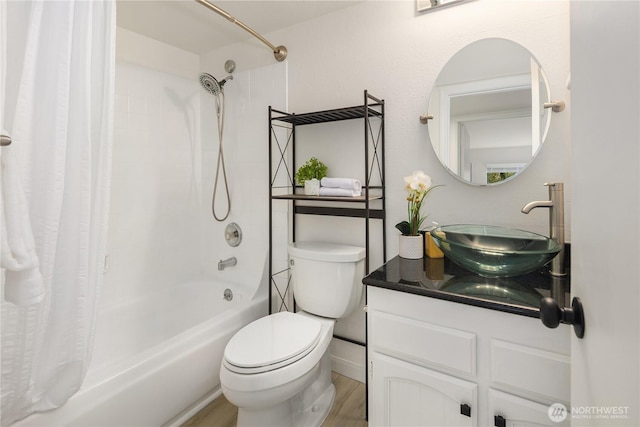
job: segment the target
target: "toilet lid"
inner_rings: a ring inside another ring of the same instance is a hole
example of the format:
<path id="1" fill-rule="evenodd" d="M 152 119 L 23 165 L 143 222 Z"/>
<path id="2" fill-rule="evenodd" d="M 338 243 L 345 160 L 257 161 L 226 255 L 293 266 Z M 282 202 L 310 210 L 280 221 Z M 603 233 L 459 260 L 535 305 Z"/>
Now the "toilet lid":
<path id="1" fill-rule="evenodd" d="M 308 354 L 317 344 L 320 337 L 321 323 L 316 320 L 289 312 L 280 312 L 259 319 L 242 328 L 228 343 L 224 351 L 225 364 L 231 369 L 237 372 L 254 373 L 275 369 L 292 363 Z"/>

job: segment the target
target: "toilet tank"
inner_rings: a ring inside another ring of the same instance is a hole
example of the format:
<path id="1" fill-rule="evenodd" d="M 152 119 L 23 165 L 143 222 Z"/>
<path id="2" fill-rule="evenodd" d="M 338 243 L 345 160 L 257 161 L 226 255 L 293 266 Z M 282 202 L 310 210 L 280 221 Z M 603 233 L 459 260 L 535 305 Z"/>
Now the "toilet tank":
<path id="1" fill-rule="evenodd" d="M 359 306 L 363 293 L 363 286 L 365 249 L 361 247 L 322 242 L 294 242 L 289 245 L 289 253 L 291 261 L 292 281 L 293 294 L 297 304 L 303 311 L 320 316 L 337 319 L 348 316 Z"/>

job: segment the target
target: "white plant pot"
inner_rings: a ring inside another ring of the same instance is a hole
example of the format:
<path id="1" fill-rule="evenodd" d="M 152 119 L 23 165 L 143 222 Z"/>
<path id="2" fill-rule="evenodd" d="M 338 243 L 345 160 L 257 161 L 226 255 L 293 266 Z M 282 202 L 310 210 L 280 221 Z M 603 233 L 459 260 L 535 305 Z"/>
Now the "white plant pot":
<path id="1" fill-rule="evenodd" d="M 403 235 L 399 236 L 399 256 L 403 258 L 412 259 L 419 259 L 423 258 L 424 247 L 423 244 L 423 235 L 419 235 L 415 236 L 407 236 Z"/>
<path id="2" fill-rule="evenodd" d="M 320 185 L 320 181 L 316 179 L 312 179 L 310 180 L 306 180 L 304 184 L 304 191 L 305 195 L 309 195 L 318 196 L 319 194 Z"/>

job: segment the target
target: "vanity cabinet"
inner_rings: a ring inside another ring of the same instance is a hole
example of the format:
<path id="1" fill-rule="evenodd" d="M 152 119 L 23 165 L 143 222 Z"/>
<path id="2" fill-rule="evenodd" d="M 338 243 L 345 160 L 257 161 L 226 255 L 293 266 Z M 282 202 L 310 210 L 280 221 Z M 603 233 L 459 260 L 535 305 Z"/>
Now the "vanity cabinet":
<path id="1" fill-rule="evenodd" d="M 368 286 L 368 348 L 369 426 L 449 426 L 514 426 L 569 425 L 569 416 L 562 422 L 551 421 L 549 406 L 557 402 L 569 409 L 570 389 L 570 326 L 562 325 L 556 329 L 548 329 L 537 319 L 505 312 L 382 288 Z"/>

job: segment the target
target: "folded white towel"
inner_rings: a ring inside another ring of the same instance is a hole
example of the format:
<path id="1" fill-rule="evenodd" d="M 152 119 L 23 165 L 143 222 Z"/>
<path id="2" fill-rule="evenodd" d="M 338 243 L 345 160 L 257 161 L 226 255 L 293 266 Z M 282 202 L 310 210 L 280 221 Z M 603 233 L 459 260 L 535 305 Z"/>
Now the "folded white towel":
<path id="1" fill-rule="evenodd" d="M 27 201 L 13 163 L 12 153 L 8 151 L 2 154 L 1 170 L 1 185 L 2 209 L 0 213 L 0 265 L 5 271 L 4 300 L 22 306 L 38 303 L 43 299 L 45 290 L 42 277 L 39 268 L 39 261 L 35 249 L 35 245 L 27 208 Z"/>
<path id="2" fill-rule="evenodd" d="M 322 187 L 339 188 L 361 192 L 362 186 L 360 181 L 356 179 L 348 178 L 328 178 L 326 177 L 322 179 L 320 184 Z"/>
<path id="3" fill-rule="evenodd" d="M 361 196 L 361 190 L 353 190 L 341 188 L 325 187 L 320 187 L 319 194 L 321 196 L 326 196 L 349 197 L 356 197 Z"/>

